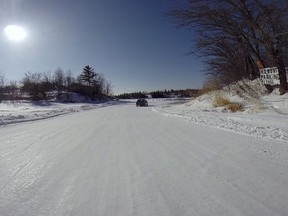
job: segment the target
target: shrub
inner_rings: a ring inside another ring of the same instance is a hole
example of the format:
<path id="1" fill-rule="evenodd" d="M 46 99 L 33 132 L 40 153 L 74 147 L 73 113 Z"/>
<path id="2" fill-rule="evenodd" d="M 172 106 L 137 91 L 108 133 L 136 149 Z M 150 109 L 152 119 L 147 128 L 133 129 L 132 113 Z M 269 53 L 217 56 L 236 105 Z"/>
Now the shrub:
<path id="1" fill-rule="evenodd" d="M 242 104 L 237 103 L 233 102 L 235 103 L 231 103 L 227 105 L 227 109 L 231 111 L 232 112 L 242 111 L 243 109 L 243 108 Z"/>
<path id="2" fill-rule="evenodd" d="M 224 107 L 232 112 L 242 111 L 243 109 L 243 108 L 242 104 L 236 102 L 232 102 L 226 98 L 222 96 L 217 95 L 217 97 L 216 95 L 213 103 L 214 107 Z"/>
<path id="3" fill-rule="evenodd" d="M 213 103 L 214 107 L 218 107 L 227 106 L 228 104 L 232 104 L 231 103 L 227 98 L 217 95 L 217 97 L 216 95 Z"/>

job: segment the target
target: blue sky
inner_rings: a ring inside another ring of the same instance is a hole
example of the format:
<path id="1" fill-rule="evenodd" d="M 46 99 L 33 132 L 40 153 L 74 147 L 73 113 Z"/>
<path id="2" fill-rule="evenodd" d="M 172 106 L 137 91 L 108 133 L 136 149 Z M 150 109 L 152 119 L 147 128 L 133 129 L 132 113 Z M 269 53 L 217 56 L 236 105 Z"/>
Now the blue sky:
<path id="1" fill-rule="evenodd" d="M 0 45 L 0 72 L 5 73 L 8 80 L 19 80 L 23 78 L 25 72 L 34 72 L 53 71 L 59 67 L 65 70 L 71 70 L 75 74 L 79 74 L 85 65 L 91 65 L 97 72 L 105 74 L 106 79 L 111 81 L 115 93 L 169 89 L 196 88 L 201 87 L 204 79 L 202 71 L 203 67 L 200 59 L 185 55 L 190 51 L 193 41 L 193 32 L 182 29 L 176 28 L 171 18 L 164 16 L 171 8 L 179 6 L 176 0 L 147 0 L 143 1 L 127 0 L 39 0 L 1 0 L 0 7 L 0 26 L 1 30 Z M 17 43 L 8 41 L 3 32 L 4 27 L 10 24 L 20 24 L 28 30 L 28 37 L 23 41 Z"/>

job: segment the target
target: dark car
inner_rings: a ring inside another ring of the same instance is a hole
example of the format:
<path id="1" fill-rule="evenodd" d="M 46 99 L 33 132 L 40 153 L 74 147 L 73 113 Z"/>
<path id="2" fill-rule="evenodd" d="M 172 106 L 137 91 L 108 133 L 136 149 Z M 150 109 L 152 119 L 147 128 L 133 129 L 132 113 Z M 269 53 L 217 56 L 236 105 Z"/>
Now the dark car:
<path id="1" fill-rule="evenodd" d="M 144 107 L 148 106 L 148 104 L 147 100 L 143 99 L 138 99 L 136 103 L 137 108 L 139 106 L 141 107 L 146 106 Z"/>

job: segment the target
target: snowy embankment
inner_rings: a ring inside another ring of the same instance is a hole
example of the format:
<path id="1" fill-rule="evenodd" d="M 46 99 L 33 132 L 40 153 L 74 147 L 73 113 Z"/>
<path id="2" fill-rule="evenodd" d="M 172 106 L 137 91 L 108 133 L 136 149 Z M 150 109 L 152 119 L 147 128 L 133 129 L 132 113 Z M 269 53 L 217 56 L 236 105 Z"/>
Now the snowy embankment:
<path id="1" fill-rule="evenodd" d="M 251 93 L 239 93 L 239 87 L 235 92 L 235 86 L 231 88 L 222 90 L 217 92 L 208 93 L 186 103 L 179 104 L 175 101 L 171 100 L 170 104 L 163 104 L 152 108 L 152 110 L 167 116 L 174 117 L 179 117 L 200 125 L 209 126 L 258 137 L 276 140 L 288 141 L 288 126 L 287 122 L 288 118 L 288 94 L 280 96 L 277 91 L 270 94 L 265 94 L 265 89 L 257 80 L 249 84 L 250 88 L 255 90 Z M 243 111 L 234 113 L 228 111 L 223 107 L 219 107 L 215 108 L 213 105 L 214 98 L 219 95 L 235 102 L 243 104 Z"/>
<path id="2" fill-rule="evenodd" d="M 52 101 L 35 102 L 27 101 L 2 101 L 0 104 L 0 126 L 11 124 L 37 120 L 49 118 L 71 113 L 88 110 L 98 108 L 114 105 L 116 104 L 116 102 L 110 101 L 106 102 L 90 103 L 64 103 Z"/>

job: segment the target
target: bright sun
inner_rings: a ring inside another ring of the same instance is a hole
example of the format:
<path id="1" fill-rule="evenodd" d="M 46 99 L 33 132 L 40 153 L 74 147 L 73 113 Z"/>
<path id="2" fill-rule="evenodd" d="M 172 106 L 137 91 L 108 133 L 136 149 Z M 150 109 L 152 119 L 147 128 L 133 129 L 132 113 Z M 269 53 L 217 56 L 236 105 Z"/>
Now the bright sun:
<path id="1" fill-rule="evenodd" d="M 15 41 L 17 41 L 15 42 L 24 40 L 27 36 L 27 32 L 26 31 L 23 27 L 15 25 L 10 25 L 6 27 L 5 27 L 4 31 L 9 40 Z"/>

